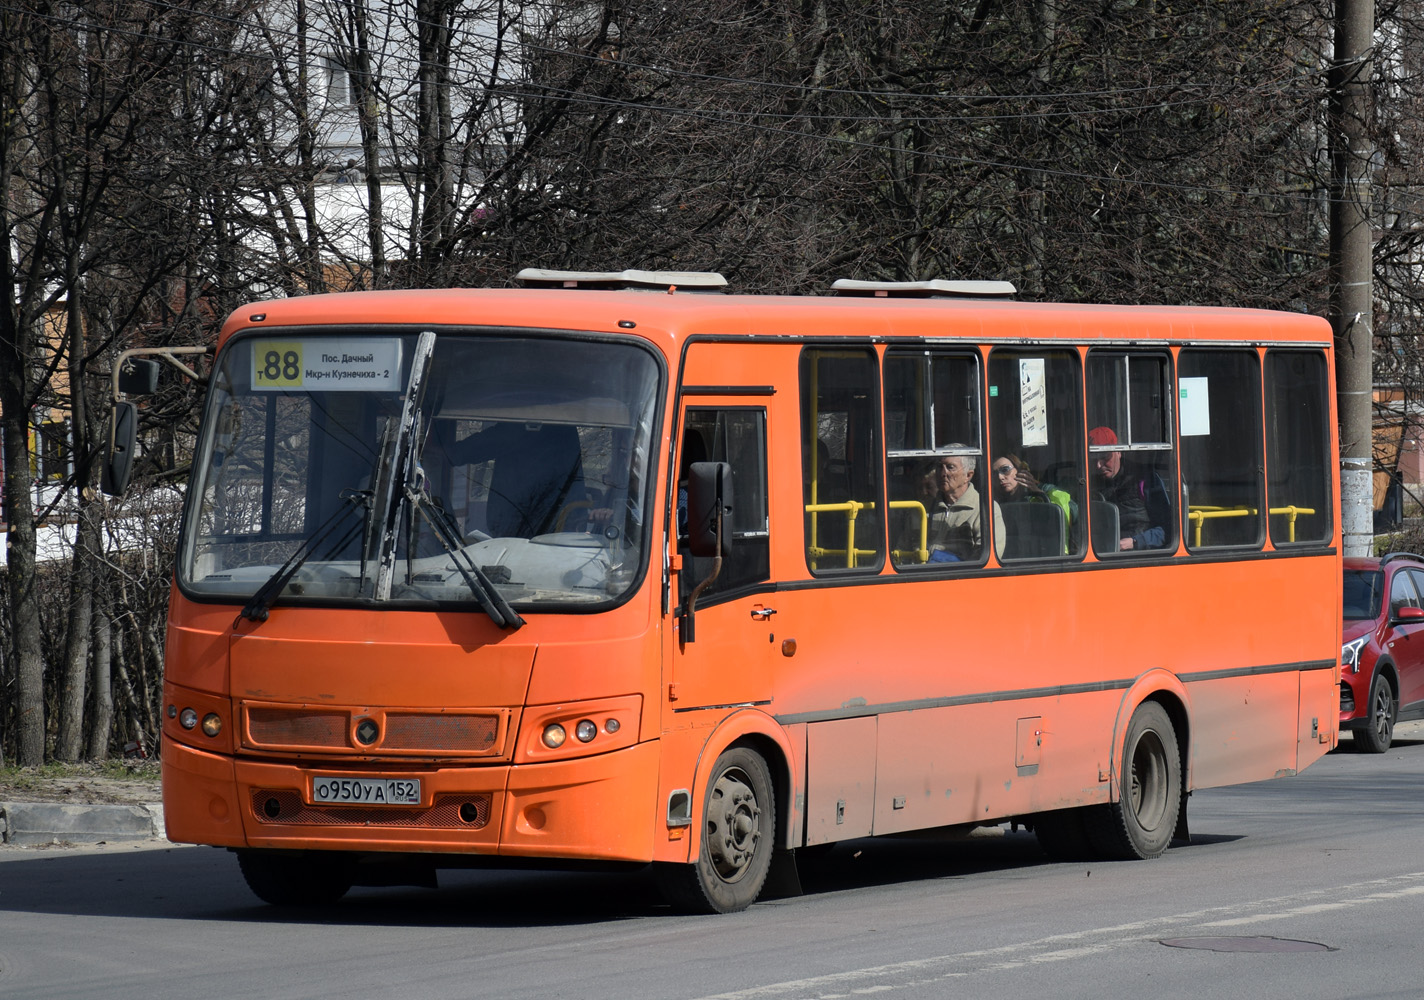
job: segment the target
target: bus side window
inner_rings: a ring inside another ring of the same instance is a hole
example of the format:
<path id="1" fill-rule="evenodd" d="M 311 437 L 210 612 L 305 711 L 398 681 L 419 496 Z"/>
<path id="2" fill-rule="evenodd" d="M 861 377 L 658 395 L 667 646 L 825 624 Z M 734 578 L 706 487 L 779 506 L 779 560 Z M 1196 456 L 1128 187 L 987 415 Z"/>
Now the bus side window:
<path id="1" fill-rule="evenodd" d="M 1045 348 L 1025 349 L 995 349 L 989 361 L 990 482 L 994 500 L 1002 506 L 1006 535 L 1003 559 L 1080 557 L 1083 551 L 1088 508 L 1085 490 L 1081 363 L 1077 351 Z"/>
<path id="2" fill-rule="evenodd" d="M 1183 349 L 1178 359 L 1180 451 L 1184 502 L 1183 526 L 1189 548 L 1260 545 L 1263 538 L 1263 465 L 1261 451 L 1260 363 L 1254 349 Z"/>
<path id="3" fill-rule="evenodd" d="M 809 348 L 802 353 L 800 365 L 804 499 L 807 564 L 813 573 L 844 571 L 876 572 L 883 565 L 885 528 L 883 495 L 880 479 L 881 461 L 877 358 L 869 348 Z"/>
<path id="4" fill-rule="evenodd" d="M 998 505 L 990 502 L 981 423 L 982 403 L 980 358 L 977 352 L 894 348 L 886 353 L 884 376 L 888 501 L 892 561 L 897 569 L 955 564 L 982 565 L 992 540 L 1002 556 L 1002 522 Z"/>
<path id="5" fill-rule="evenodd" d="M 769 579 L 769 527 L 767 481 L 766 411 L 761 408 L 689 408 L 685 413 L 679 451 L 679 469 L 700 461 L 725 462 L 731 467 L 733 496 L 730 523 L 723 527 L 731 532 L 730 550 L 717 577 L 698 598 L 698 607 L 704 607 L 717 595 Z M 686 571 L 679 575 L 680 599 L 685 599 L 693 587 L 710 573 L 713 559 L 690 556 L 685 543 L 684 517 L 685 494 L 680 481 L 677 492 L 677 533 Z"/>
<path id="6" fill-rule="evenodd" d="M 1091 532 L 1095 553 L 1101 557 L 1147 550 L 1174 551 L 1177 542 L 1176 475 L 1173 434 L 1171 359 L 1164 354 L 1107 349 L 1091 351 L 1086 365 L 1090 516 L 1092 509 L 1115 512 L 1118 530 L 1106 533 L 1096 526 Z"/>
<path id="7" fill-rule="evenodd" d="M 1266 437 L 1270 537 L 1274 546 L 1327 541 L 1333 536 L 1331 488 L 1332 474 L 1331 437 L 1328 404 L 1328 373 L 1324 355 L 1317 351 L 1274 349 L 1267 352 L 1265 369 Z"/>

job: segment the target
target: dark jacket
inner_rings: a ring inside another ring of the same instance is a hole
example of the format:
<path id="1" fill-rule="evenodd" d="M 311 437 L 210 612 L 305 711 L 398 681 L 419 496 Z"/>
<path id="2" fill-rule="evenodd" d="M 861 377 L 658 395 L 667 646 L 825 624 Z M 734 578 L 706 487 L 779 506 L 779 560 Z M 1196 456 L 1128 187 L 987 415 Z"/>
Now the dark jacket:
<path id="1" fill-rule="evenodd" d="M 1134 550 L 1160 548 L 1166 544 L 1167 534 L 1166 529 L 1171 520 L 1171 503 L 1164 484 L 1156 472 L 1139 470 L 1124 462 L 1117 475 L 1109 479 L 1095 477 L 1098 499 L 1112 503 L 1118 508 L 1121 537 L 1132 537 Z"/>

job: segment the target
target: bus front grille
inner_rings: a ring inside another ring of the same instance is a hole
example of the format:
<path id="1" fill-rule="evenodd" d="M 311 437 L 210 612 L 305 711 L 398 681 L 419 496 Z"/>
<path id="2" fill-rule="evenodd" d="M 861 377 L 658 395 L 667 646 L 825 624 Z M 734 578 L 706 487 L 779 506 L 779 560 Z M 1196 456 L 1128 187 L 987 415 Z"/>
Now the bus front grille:
<path id="1" fill-rule="evenodd" d="M 494 756 L 502 753 L 509 710 L 428 711 L 243 703 L 244 744 L 264 751 L 327 751 L 368 754 L 415 754 L 445 756 Z"/>

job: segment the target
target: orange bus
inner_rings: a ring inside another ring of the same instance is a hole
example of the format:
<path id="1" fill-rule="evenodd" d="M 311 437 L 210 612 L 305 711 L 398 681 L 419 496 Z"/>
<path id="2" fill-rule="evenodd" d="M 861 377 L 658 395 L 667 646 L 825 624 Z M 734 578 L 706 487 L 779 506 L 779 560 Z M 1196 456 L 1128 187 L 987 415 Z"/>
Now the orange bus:
<path id="1" fill-rule="evenodd" d="M 1013 302 L 1004 283 L 839 281 L 828 296 L 727 295 L 718 275 L 532 271 L 521 288 L 312 295 L 239 308 L 222 329 L 190 482 L 168 625 L 162 763 L 165 821 L 171 840 L 231 848 L 256 895 L 274 904 L 336 900 L 352 885 L 431 884 L 442 866 L 654 865 L 671 901 L 686 910 L 729 912 L 749 906 L 767 883 L 794 887 L 796 850 L 871 835 L 1013 823 L 1030 826 L 1053 857 L 1152 858 L 1183 835 L 1192 790 L 1297 773 L 1337 744 L 1341 574 L 1331 329 L 1318 317 L 1242 309 L 1123 307 Z"/>

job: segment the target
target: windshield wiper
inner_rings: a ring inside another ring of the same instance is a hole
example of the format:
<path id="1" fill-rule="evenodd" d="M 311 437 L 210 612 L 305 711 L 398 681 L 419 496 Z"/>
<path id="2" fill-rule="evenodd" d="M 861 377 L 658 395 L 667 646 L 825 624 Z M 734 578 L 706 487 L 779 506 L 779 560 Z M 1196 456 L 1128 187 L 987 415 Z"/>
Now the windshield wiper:
<path id="1" fill-rule="evenodd" d="M 257 622 L 267 621 L 269 609 L 299 569 L 340 524 L 342 516 L 357 507 L 366 509 L 369 516 L 372 500 L 372 491 L 346 489 L 339 494 L 343 503 L 317 528 L 259 588 L 233 621 L 234 630 L 244 618 Z M 354 525 L 329 548 L 328 553 L 338 552 L 353 540 L 366 523 L 364 519 Z"/>
<path id="2" fill-rule="evenodd" d="M 465 550 L 453 517 L 430 497 L 424 486 L 422 473 L 417 483 L 407 489 L 407 499 L 431 526 L 437 539 L 449 555 L 482 609 L 501 628 L 519 629 L 526 622 L 508 603 L 493 583 Z"/>
<path id="3" fill-rule="evenodd" d="M 376 542 L 377 563 L 373 597 L 378 601 L 388 600 L 395 571 L 397 537 L 400 511 L 410 479 L 418 420 L 422 406 L 436 340 L 435 332 L 426 330 L 418 335 L 412 354 L 411 365 L 398 424 L 388 427 L 377 470 L 376 515 L 371 534 Z"/>

